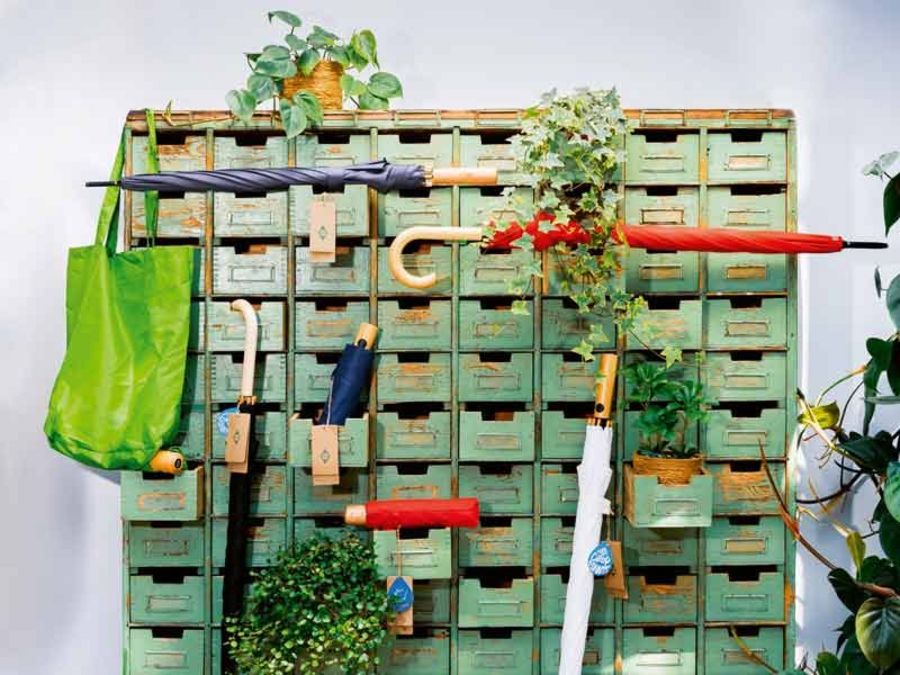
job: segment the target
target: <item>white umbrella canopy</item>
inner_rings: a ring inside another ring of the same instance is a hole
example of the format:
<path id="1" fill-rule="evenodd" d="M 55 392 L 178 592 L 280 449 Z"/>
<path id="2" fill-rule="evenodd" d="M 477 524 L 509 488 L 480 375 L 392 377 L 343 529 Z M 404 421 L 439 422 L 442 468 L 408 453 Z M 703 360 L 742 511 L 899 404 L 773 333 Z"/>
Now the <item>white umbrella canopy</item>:
<path id="1" fill-rule="evenodd" d="M 610 504 L 605 495 L 612 477 L 611 459 L 613 436 L 612 424 L 603 425 L 609 418 L 615 379 L 616 355 L 603 355 L 599 370 L 604 376 L 598 385 L 597 408 L 594 421 L 587 426 L 582 460 L 577 469 L 579 492 L 562 632 L 561 637 L 559 675 L 581 675 L 589 617 L 595 579 L 588 563 L 589 557 L 600 541 L 603 516 L 610 513 Z"/>

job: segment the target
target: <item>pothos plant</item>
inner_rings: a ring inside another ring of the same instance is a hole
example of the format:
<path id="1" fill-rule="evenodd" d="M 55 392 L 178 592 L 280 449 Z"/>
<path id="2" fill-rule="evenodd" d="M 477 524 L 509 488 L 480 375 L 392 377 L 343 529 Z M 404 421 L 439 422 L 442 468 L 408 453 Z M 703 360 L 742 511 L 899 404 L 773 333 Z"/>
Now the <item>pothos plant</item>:
<path id="1" fill-rule="evenodd" d="M 506 190 L 510 210 L 514 210 L 520 222 L 529 224 L 538 234 L 560 226 L 582 229 L 584 242 L 571 249 L 567 244 L 558 244 L 550 251 L 557 259 L 562 289 L 590 321 L 588 334 L 574 350 L 586 360 L 593 360 L 592 352 L 608 341 L 602 327 L 602 319 L 610 316 L 621 330 L 631 330 L 645 305 L 644 300 L 625 291 L 618 281 L 621 270 L 620 255 L 613 239 L 619 195 L 611 185 L 615 171 L 623 156 L 624 138 L 629 128 L 615 89 L 602 90 L 580 89 L 569 95 L 561 95 L 554 90 L 542 96 L 538 105 L 524 111 L 521 130 L 510 140 L 518 171 L 530 175 L 534 181 L 536 200 L 533 206 L 511 189 Z M 524 296 L 535 277 L 542 276 L 540 263 L 536 260 L 510 283 L 510 293 Z M 521 248 L 533 251 L 535 236 L 526 233 L 515 244 Z M 490 238 L 512 223 L 488 223 L 486 237 Z M 513 303 L 512 312 L 527 315 L 527 304 L 523 297 Z"/>
<path id="2" fill-rule="evenodd" d="M 628 402 L 641 407 L 634 426 L 640 432 L 640 445 L 637 450 L 640 454 L 657 457 L 690 458 L 699 454 L 699 449 L 689 441 L 688 432 L 693 424 L 707 419 L 712 401 L 707 398 L 702 383 L 694 379 L 676 380 L 671 378 L 671 371 L 662 364 L 647 362 L 636 362 L 624 368 L 624 374 L 631 387 Z"/>
<path id="3" fill-rule="evenodd" d="M 251 592 L 243 614 L 239 619 L 227 619 L 228 646 L 240 671 L 257 675 L 291 674 L 314 675 L 337 667 L 341 673 L 363 674 L 373 672 L 378 662 L 377 653 L 387 634 L 387 622 L 392 614 L 384 581 L 378 574 L 373 547 L 352 533 L 331 540 L 318 533 L 290 549 L 279 552 L 274 565 L 255 575 Z"/>
<path id="4" fill-rule="evenodd" d="M 786 507 L 782 503 L 782 515 L 800 543 L 829 570 L 828 579 L 837 596 L 849 613 L 838 628 L 836 650 L 819 652 L 814 664 L 802 664 L 788 673 L 814 673 L 818 675 L 900 675 L 900 428 L 872 430 L 874 414 L 879 406 L 892 406 L 900 402 L 900 281 L 900 275 L 891 282 L 887 292 L 887 307 L 896 331 L 888 337 L 870 337 L 865 343 L 870 358 L 865 365 L 838 379 L 811 401 L 798 391 L 799 417 L 798 450 L 814 438 L 818 442 L 817 452 L 824 447 L 819 463 L 833 462 L 839 468 L 840 484 L 831 494 L 796 499 L 804 512 L 830 520 L 845 538 L 853 565 L 853 571 L 842 568 L 830 560 L 803 537 L 796 521 L 788 516 Z M 838 503 L 868 481 L 872 484 L 878 501 L 868 522 L 868 531 L 861 531 L 838 522 L 833 515 Z M 864 173 L 887 179 L 883 202 L 886 233 L 900 218 L 900 181 L 886 172 L 900 154 L 894 152 L 884 155 L 864 169 Z M 848 407 L 861 390 L 864 397 L 864 411 L 859 431 L 848 429 L 845 420 Z M 839 385 L 852 387 L 844 404 L 829 399 Z M 868 553 L 868 538 L 877 538 L 882 552 Z M 880 277 L 876 270 L 877 293 L 882 294 Z M 822 506 L 820 514 L 811 510 L 814 505 Z"/>
<path id="5" fill-rule="evenodd" d="M 316 24 L 304 38 L 296 33 L 303 23 L 298 16 L 288 11 L 268 11 L 268 21 L 277 20 L 291 29 L 283 38 L 284 44 L 267 45 L 262 51 L 245 55 L 251 71 L 244 88 L 232 90 L 225 96 L 229 107 L 235 116 L 244 121 L 249 121 L 257 107 L 267 100 L 278 99 L 282 121 L 286 134 L 290 138 L 303 132 L 309 124 L 320 124 L 323 119 L 322 107 L 314 92 L 306 90 L 299 91 L 287 99 L 281 98 L 285 80 L 299 75 L 309 76 L 321 61 L 335 62 L 344 70 L 339 82 L 344 95 L 361 109 L 387 109 L 391 98 L 402 96 L 402 85 L 395 75 L 381 71 L 377 53 L 377 42 L 372 30 L 362 29 L 354 32 L 348 41 Z M 351 74 L 361 75 L 374 68 L 367 81 Z"/>

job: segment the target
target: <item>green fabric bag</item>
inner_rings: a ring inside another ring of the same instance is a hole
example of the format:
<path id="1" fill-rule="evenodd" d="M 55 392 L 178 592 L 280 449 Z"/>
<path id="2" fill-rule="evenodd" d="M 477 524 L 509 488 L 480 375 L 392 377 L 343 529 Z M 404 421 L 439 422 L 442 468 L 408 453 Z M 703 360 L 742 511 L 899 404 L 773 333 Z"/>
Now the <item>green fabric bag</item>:
<path id="1" fill-rule="evenodd" d="M 187 246 L 153 247 L 158 209 L 158 193 L 145 193 L 149 247 L 116 254 L 120 190 L 118 185 L 107 189 L 99 217 L 94 245 L 69 249 L 66 298 L 67 346 L 65 356 L 52 392 L 44 430 L 53 449 L 90 466 L 106 469 L 140 470 L 146 467 L 157 451 L 169 443 L 178 430 L 190 321 L 190 298 L 195 248 Z M 151 171 L 159 171 L 153 115 L 148 110 L 148 151 Z M 117 182 L 122 176 L 125 152 L 125 137 L 123 133 L 110 179 Z"/>

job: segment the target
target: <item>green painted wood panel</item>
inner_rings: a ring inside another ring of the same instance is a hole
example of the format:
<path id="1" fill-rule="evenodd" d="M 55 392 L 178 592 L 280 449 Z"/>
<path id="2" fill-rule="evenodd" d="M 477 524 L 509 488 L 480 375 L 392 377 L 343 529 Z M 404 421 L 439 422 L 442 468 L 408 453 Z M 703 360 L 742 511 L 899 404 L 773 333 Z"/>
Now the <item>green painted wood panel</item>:
<path id="1" fill-rule="evenodd" d="M 379 459 L 390 460 L 415 460 L 422 461 L 451 459 L 451 412 L 434 411 L 423 414 L 412 410 L 409 417 L 401 417 L 400 412 L 378 412 L 376 419 L 376 454 Z"/>
<path id="2" fill-rule="evenodd" d="M 127 535 L 127 564 L 133 568 L 166 568 L 171 567 L 186 568 L 203 566 L 205 549 L 204 528 L 202 522 L 186 523 L 171 522 L 165 523 L 156 522 L 152 523 L 131 522 L 124 524 Z"/>
<path id="3" fill-rule="evenodd" d="M 425 537 L 407 538 L 395 531 L 377 531 L 373 533 L 375 555 L 379 570 L 383 576 L 398 575 L 411 576 L 414 580 L 425 579 L 451 579 L 451 536 L 449 528 L 429 529 Z"/>
<path id="4" fill-rule="evenodd" d="M 458 562 L 461 567 L 530 567 L 532 563 L 532 543 L 531 518 L 511 518 L 508 525 L 489 525 L 476 528 L 464 528 L 459 531 L 459 545 Z"/>
<path id="5" fill-rule="evenodd" d="M 352 341 L 360 324 L 369 321 L 369 304 L 367 300 L 349 300 L 332 299 L 324 301 L 298 301 L 295 307 L 295 349 L 306 351 L 316 351 L 342 350 L 344 346 Z"/>
<path id="6" fill-rule="evenodd" d="M 460 411 L 460 430 L 461 440 L 459 450 L 459 461 L 500 462 L 512 462 L 533 461 L 535 455 L 534 436 L 535 413 L 530 411 L 519 411 L 495 415 L 494 420 L 477 411 Z"/>
<path id="7" fill-rule="evenodd" d="M 484 350 L 488 351 L 507 350 L 528 350 L 532 348 L 534 340 L 533 301 L 526 301 L 527 315 L 515 314 L 510 311 L 511 303 L 477 300 L 461 300 L 459 306 L 459 348 L 465 350 Z"/>
<path id="8" fill-rule="evenodd" d="M 459 601 L 460 605 L 458 621 L 459 628 L 504 627 L 531 627 L 534 620 L 534 582 L 532 578 L 510 580 L 509 586 L 499 587 L 485 586 L 477 579 L 459 578 Z"/>
<path id="9" fill-rule="evenodd" d="M 459 497 L 476 497 L 479 501 L 480 513 L 484 515 L 526 515 L 532 513 L 533 503 L 533 473 L 534 467 L 530 464 L 504 466 L 500 471 L 481 465 L 462 465 L 458 467 Z"/>
<path id="10" fill-rule="evenodd" d="M 519 674 L 529 672 L 532 667 L 532 650 L 533 636 L 531 630 L 512 630 L 508 637 L 490 637 L 476 630 L 460 630 L 459 635 L 458 660 L 458 675 L 491 675 L 499 673 Z"/>
<path id="11" fill-rule="evenodd" d="M 338 427 L 338 443 L 339 467 L 367 467 L 369 458 L 368 439 L 369 419 L 365 418 L 348 418 L 343 425 Z M 312 435 L 313 419 L 291 419 L 288 431 L 289 447 L 288 463 L 293 466 L 312 467 Z"/>
<path id="12" fill-rule="evenodd" d="M 564 616 L 568 571 L 566 569 L 566 577 L 559 573 L 549 572 L 542 574 L 540 578 L 541 610 L 541 623 L 562 626 Z M 607 594 L 603 579 L 597 578 L 594 583 L 589 618 L 589 624 L 613 624 L 615 620 L 615 600 Z"/>
<path id="13" fill-rule="evenodd" d="M 275 411 L 268 411 L 256 416 L 254 432 L 257 442 L 255 457 L 261 461 L 284 461 L 287 455 L 287 436 L 286 427 L 287 417 L 286 413 Z M 224 460 L 225 454 L 226 436 L 214 428 L 212 441 L 213 457 L 220 460 Z"/>
<path id="14" fill-rule="evenodd" d="M 615 671 L 615 633 L 612 629 L 594 628 L 589 627 L 586 635 L 584 652 L 581 671 L 582 675 L 613 675 Z M 561 629 L 551 628 L 541 628 L 541 675 L 554 675 L 558 673 L 560 653 Z"/>
<path id="15" fill-rule="evenodd" d="M 378 325 L 381 330 L 378 339 L 378 349 L 386 351 L 397 351 L 420 350 L 430 351 L 449 350 L 451 345 L 451 302 L 447 300 L 421 300 L 409 301 L 385 300 L 378 303 Z"/>
<path id="16" fill-rule="evenodd" d="M 122 471 L 120 481 L 122 519 L 138 521 L 194 521 L 202 518 L 204 498 L 203 478 L 204 470 L 202 466 L 195 469 L 185 471 L 179 476 L 152 474 L 146 474 L 136 471 Z"/>
<path id="17" fill-rule="evenodd" d="M 670 634 L 660 634 L 644 628 L 627 628 L 623 631 L 622 654 L 624 672 L 640 675 L 692 675 L 696 674 L 697 654 L 696 642 L 697 628 L 673 628 Z"/>
<path id="18" fill-rule="evenodd" d="M 203 672 L 204 654 L 204 631 L 200 629 L 187 629 L 171 631 L 158 631 L 153 629 L 135 628 L 128 631 L 128 675 L 157 675 L 161 672 L 170 673 L 174 675 L 194 675 Z"/>
<path id="19" fill-rule="evenodd" d="M 706 651 L 704 660 L 706 672 L 726 675 L 755 675 L 760 672 L 760 665 L 744 652 L 726 628 L 711 628 L 706 631 Z M 751 627 L 737 627 L 739 636 L 751 653 L 758 659 L 778 669 L 784 666 L 784 629 L 779 627 Z"/>
<path id="20" fill-rule="evenodd" d="M 169 625 L 202 624 L 205 619 L 205 581 L 203 576 L 187 576 L 178 581 L 156 581 L 152 575 L 133 575 L 129 581 L 131 591 L 129 613 L 131 622 L 135 624 L 152 625 Z"/>
<path id="21" fill-rule="evenodd" d="M 395 237 L 408 227 L 421 226 L 451 226 L 451 202 L 452 190 L 448 188 L 426 188 L 421 190 L 392 192 L 378 195 L 378 211 L 379 237 Z"/>

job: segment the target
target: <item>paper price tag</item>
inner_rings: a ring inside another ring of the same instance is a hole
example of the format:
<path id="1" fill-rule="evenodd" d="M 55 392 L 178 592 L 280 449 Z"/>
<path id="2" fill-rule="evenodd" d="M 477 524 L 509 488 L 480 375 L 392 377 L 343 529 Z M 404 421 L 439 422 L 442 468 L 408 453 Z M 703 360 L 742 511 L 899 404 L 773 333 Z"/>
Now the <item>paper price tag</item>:
<path id="1" fill-rule="evenodd" d="M 338 425 L 313 425 L 311 439 L 313 485 L 339 485 L 339 460 Z"/>
<path id="2" fill-rule="evenodd" d="M 314 199 L 310 204 L 310 232 L 309 253 L 311 262 L 334 262 L 336 258 L 336 203 L 332 195 L 324 195 Z"/>

